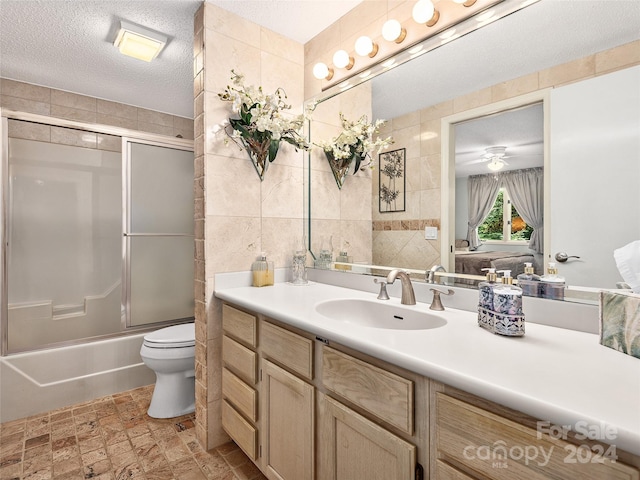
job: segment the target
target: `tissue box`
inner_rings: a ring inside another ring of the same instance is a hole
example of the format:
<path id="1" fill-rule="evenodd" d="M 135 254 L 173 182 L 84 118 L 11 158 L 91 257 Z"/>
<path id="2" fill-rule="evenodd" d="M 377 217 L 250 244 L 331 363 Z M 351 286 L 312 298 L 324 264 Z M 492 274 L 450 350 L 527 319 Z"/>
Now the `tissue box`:
<path id="1" fill-rule="evenodd" d="M 622 292 L 601 291 L 600 296 L 600 343 L 603 345 L 640 359 L 640 295 Z"/>

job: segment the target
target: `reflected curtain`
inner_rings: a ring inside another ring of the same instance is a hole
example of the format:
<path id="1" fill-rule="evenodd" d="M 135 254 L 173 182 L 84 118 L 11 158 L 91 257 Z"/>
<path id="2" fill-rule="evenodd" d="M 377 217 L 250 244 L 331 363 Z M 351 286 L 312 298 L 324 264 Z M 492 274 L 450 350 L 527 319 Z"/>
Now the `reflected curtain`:
<path id="1" fill-rule="evenodd" d="M 494 175 L 479 175 L 475 176 L 470 176 L 468 182 L 468 204 L 469 214 L 467 240 L 471 250 L 475 250 L 480 244 L 477 228 L 486 218 L 493 207 L 497 197 L 500 186 L 498 177 Z"/>
<path id="2" fill-rule="evenodd" d="M 508 192 L 512 202 L 518 212 L 527 225 L 531 226 L 533 230 L 529 243 L 529 248 L 533 250 L 537 253 L 543 253 L 543 206 L 544 202 L 543 189 L 543 168 L 533 168 L 531 169 L 519 170 L 511 172 L 505 172 L 502 176 L 502 184 Z"/>

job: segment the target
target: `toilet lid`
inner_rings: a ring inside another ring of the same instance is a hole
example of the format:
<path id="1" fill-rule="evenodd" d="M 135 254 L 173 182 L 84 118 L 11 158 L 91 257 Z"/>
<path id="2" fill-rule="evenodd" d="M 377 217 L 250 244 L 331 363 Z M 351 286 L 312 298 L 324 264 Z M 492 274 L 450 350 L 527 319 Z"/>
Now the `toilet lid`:
<path id="1" fill-rule="evenodd" d="M 194 346 L 195 344 L 195 328 L 194 323 L 188 323 L 159 329 L 144 336 L 144 344 L 152 348 L 174 348 Z"/>

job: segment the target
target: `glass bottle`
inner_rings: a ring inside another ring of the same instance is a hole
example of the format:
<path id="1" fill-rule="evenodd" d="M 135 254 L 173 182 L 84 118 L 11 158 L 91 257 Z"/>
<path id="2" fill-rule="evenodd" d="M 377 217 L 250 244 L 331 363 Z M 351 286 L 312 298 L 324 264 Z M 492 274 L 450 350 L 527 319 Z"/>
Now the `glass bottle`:
<path id="1" fill-rule="evenodd" d="M 252 263 L 252 285 L 256 287 L 269 286 L 274 285 L 274 265 L 272 261 L 267 261 L 266 253 L 262 252 L 259 260 Z"/>

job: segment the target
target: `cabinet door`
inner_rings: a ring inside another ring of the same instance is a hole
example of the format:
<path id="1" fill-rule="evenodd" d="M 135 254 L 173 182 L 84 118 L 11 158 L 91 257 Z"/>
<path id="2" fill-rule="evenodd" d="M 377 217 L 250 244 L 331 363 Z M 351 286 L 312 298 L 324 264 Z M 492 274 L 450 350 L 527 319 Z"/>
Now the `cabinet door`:
<path id="1" fill-rule="evenodd" d="M 319 440 L 319 479 L 324 480 L 409 480 L 414 478 L 416 461 L 416 447 L 348 408 L 330 397 L 319 394 L 320 435 Z"/>
<path id="2" fill-rule="evenodd" d="M 262 371 L 262 393 L 261 398 L 263 471 L 270 480 L 312 480 L 314 476 L 314 387 L 272 363 L 264 359 Z"/>

